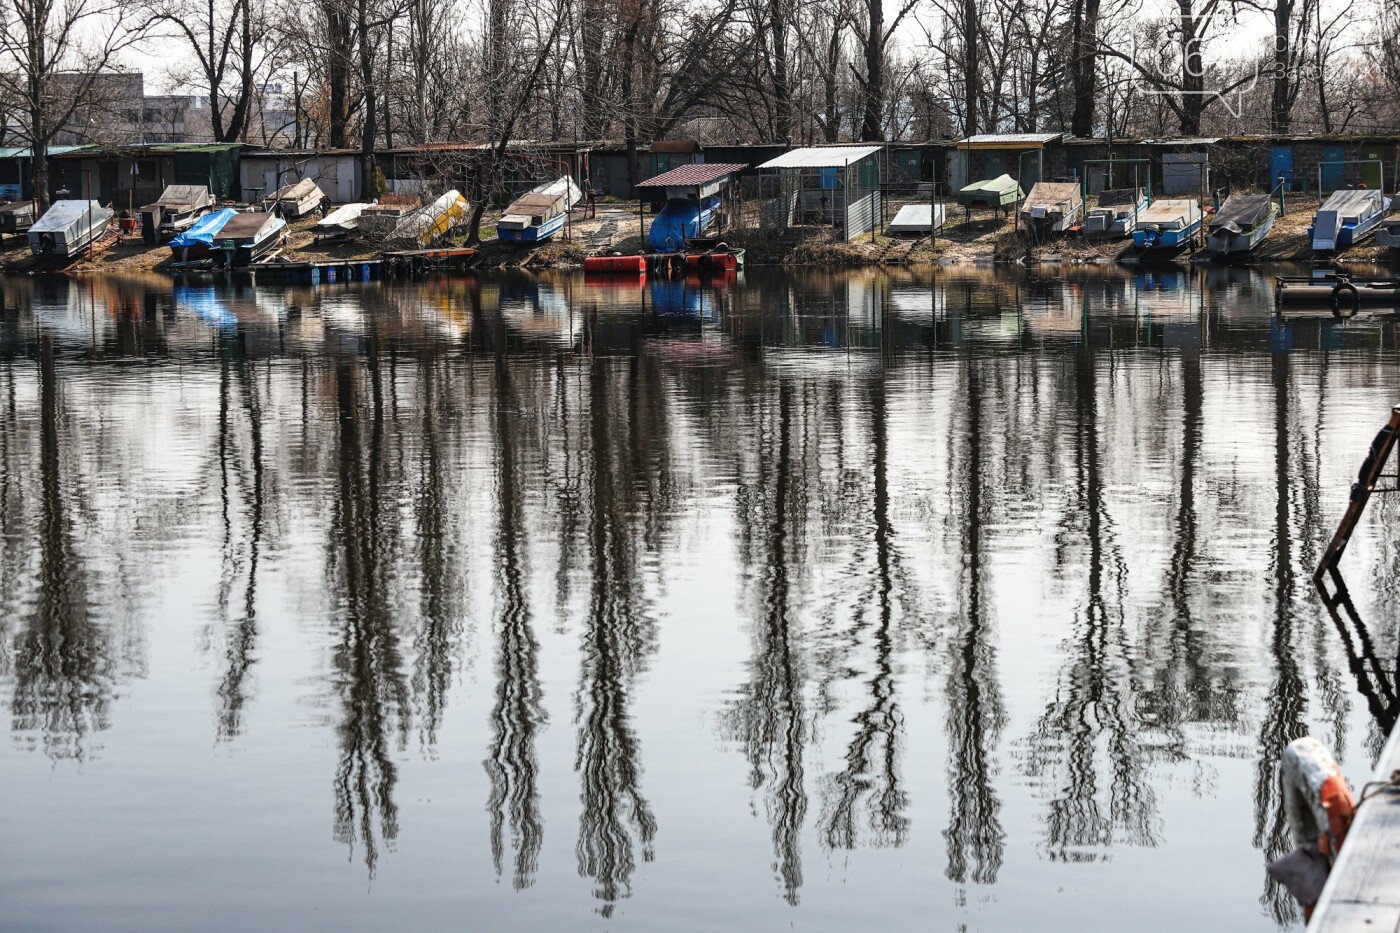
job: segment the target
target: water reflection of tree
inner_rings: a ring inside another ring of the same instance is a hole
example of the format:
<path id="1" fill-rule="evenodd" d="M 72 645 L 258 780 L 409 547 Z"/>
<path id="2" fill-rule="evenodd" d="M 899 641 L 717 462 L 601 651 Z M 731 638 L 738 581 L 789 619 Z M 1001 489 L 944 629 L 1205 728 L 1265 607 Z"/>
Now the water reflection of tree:
<path id="1" fill-rule="evenodd" d="M 582 806 L 577 852 L 579 873 L 594 880 L 603 915 L 610 917 L 617 900 L 628 896 L 638 847 L 644 860 L 650 860 L 657 821 L 641 791 L 641 752 L 632 726 L 629 706 L 632 683 L 655 643 L 654 623 L 648 615 L 637 536 L 632 516 L 647 509 L 636 499 L 657 487 L 646 477 L 660 457 L 663 428 L 653 420 L 659 402 L 638 379 L 639 360 L 635 356 L 625 363 L 628 377 L 622 395 L 626 410 L 616 401 L 612 381 L 621 364 L 599 359 L 591 362 L 589 403 L 591 490 L 587 531 L 591 561 L 590 594 L 581 647 L 581 678 L 577 696 L 579 729 L 576 764 L 580 776 Z"/>
<path id="2" fill-rule="evenodd" d="M 83 758 L 88 753 L 91 734 L 109 727 L 114 663 L 109 633 L 94 617 L 88 571 L 77 549 L 71 512 L 74 492 L 62 461 L 63 440 L 60 436 L 63 415 L 54 348 L 50 337 L 39 335 L 39 456 L 38 575 L 33 607 L 21 624 L 14 655 L 13 731 L 40 731 L 46 752 L 56 758 Z"/>
<path id="3" fill-rule="evenodd" d="M 859 598 L 854 609 L 857 627 L 864 628 L 867 609 L 873 606 L 875 620 L 870 635 L 874 650 L 873 665 L 866 686 L 866 704 L 852 719 L 855 730 L 844 755 L 845 767 L 825 780 L 823 807 L 819 822 L 824 842 L 830 848 L 854 848 L 857 840 L 856 811 L 863 799 L 866 803 L 874 844 L 902 846 L 908 830 L 907 795 L 901 787 L 899 761 L 902 747 L 903 715 L 899 705 L 893 668 L 895 592 L 898 557 L 890 511 L 888 431 L 884 372 L 873 381 L 866 409 L 871 420 L 870 522 L 875 564 L 871 598 Z M 854 501 L 867 501 L 861 496 Z"/>
<path id="4" fill-rule="evenodd" d="M 255 659 L 258 630 L 256 613 L 258 573 L 265 529 L 266 471 L 263 432 L 263 411 L 251 370 L 252 362 L 242 353 L 236 363 L 226 354 L 221 366 L 218 441 L 221 514 L 224 533 L 224 574 L 221 583 L 220 606 L 226 619 L 230 615 L 228 593 L 240 573 L 244 579 L 236 619 L 227 622 L 224 674 L 217 689 L 220 700 L 218 736 L 227 740 L 243 732 L 243 712 L 249 698 L 247 679 Z M 249 440 L 250 477 L 243 477 L 242 458 L 235 448 L 230 369 L 236 369 L 242 413 L 246 421 Z M 241 511 L 248 521 L 247 542 L 240 555 L 235 552 L 231 501 L 236 490 L 242 493 Z"/>
<path id="5" fill-rule="evenodd" d="M 337 595 L 340 632 L 332 654 L 341 709 L 337 732 L 340 744 L 340 759 L 335 778 L 335 834 L 338 842 L 363 845 L 365 866 L 373 874 L 381 844 L 392 844 L 398 833 L 397 809 L 393 796 L 397 773 L 389 745 L 395 731 L 403 741 L 408 727 L 408 697 L 389 592 L 398 542 L 393 521 L 382 513 L 386 503 L 394 500 L 393 490 L 385 488 L 385 405 L 378 342 L 371 335 L 364 350 L 369 391 L 368 436 L 362 439 L 362 404 L 356 367 L 349 360 L 338 361 L 334 374 L 338 422 L 337 498 L 332 511 L 328 568 L 333 575 L 330 590 Z"/>
<path id="6" fill-rule="evenodd" d="M 1149 749 L 1141 740 L 1134 703 L 1140 689 L 1123 617 L 1123 585 L 1126 572 L 1114 541 L 1112 521 L 1106 503 L 1095 355 L 1086 342 L 1076 352 L 1073 370 L 1075 442 L 1075 485 L 1068 520 L 1078 524 L 1061 532 L 1062 538 L 1080 538 L 1087 552 L 1085 592 L 1066 650 L 1070 653 L 1058 689 L 1037 723 L 1032 738 L 1028 770 L 1041 781 L 1050 796 L 1045 821 L 1045 839 L 1053 859 L 1094 860 L 1123 833 L 1130 844 L 1151 846 L 1158 844 L 1156 798 L 1147 776 Z"/>
<path id="7" fill-rule="evenodd" d="M 491 786 L 488 804 L 492 858 L 498 876 L 502 872 L 505 824 L 509 823 L 515 858 L 512 882 L 517 890 L 532 884 L 542 840 L 543 824 L 538 801 L 536 738 L 545 721 L 538 667 L 539 646 L 533 631 L 526 591 L 523 491 L 518 460 L 519 411 L 515 399 L 501 322 L 497 320 L 493 395 L 498 527 L 494 549 L 499 605 L 497 621 L 496 700 L 491 715 L 493 735 L 485 765 Z"/>
<path id="8" fill-rule="evenodd" d="M 965 360 L 961 372 L 965 386 L 965 430 L 952 433 L 963 438 L 961 477 L 954 487 L 962 525 L 959 536 L 960 563 L 957 619 L 947 644 L 949 660 L 946 688 L 950 818 L 944 834 L 947 851 L 946 876 L 957 883 L 994 884 L 1003 859 L 1005 835 L 1000 822 L 1000 802 L 992 782 L 995 771 L 993 752 L 1005 722 L 995 662 L 995 649 L 986 606 L 984 526 L 989 506 L 983 488 L 993 463 L 985 456 L 983 366 Z"/>
<path id="9" fill-rule="evenodd" d="M 739 698 L 726 715 L 726 729 L 742 746 L 750 767 L 750 785 L 755 791 L 768 787 L 767 812 L 772 831 L 775 865 L 787 902 L 795 905 L 803 881 L 800 842 L 808 802 L 804 784 L 804 754 L 810 731 L 804 699 L 806 673 L 802 643 L 802 627 L 792 608 L 790 571 L 794 555 L 794 525 L 802 522 L 805 486 L 794 462 L 793 385 L 784 379 L 778 385 L 776 422 L 760 426 L 757 441 L 758 466 L 756 482 L 741 484 L 739 525 L 753 534 L 743 558 L 747 566 L 762 568 L 755 574 L 760 590 L 748 682 L 740 688 Z"/>

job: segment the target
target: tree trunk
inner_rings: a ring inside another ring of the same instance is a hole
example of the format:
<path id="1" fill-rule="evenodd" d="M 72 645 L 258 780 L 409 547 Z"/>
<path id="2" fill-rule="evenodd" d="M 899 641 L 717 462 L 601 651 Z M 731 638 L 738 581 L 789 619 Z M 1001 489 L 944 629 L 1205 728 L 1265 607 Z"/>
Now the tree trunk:
<path id="1" fill-rule="evenodd" d="M 792 105 L 787 42 L 788 23 L 786 13 L 785 0 L 770 0 L 769 6 L 772 38 L 773 93 L 775 104 L 775 130 L 778 141 L 788 143 L 792 142 L 793 126 Z"/>
<path id="2" fill-rule="evenodd" d="M 1294 8 L 1293 0 L 1275 0 L 1274 15 L 1274 53 L 1270 118 L 1270 133 L 1287 134 L 1291 123 L 1293 61 L 1294 57 L 1290 37 Z"/>
<path id="3" fill-rule="evenodd" d="M 963 61 L 964 81 L 963 94 L 964 116 L 964 136 L 976 136 L 978 129 L 977 104 L 980 68 L 977 31 L 979 18 L 976 0 L 963 0 L 963 24 L 964 36 Z"/>
<path id="4" fill-rule="evenodd" d="M 1073 56 L 1071 64 L 1074 105 L 1071 121 L 1071 131 L 1074 136 L 1087 138 L 1093 135 L 1093 122 L 1096 99 L 1096 88 L 1097 20 L 1099 13 L 1099 0 L 1076 0 L 1074 7 L 1073 34 Z"/>
<path id="5" fill-rule="evenodd" d="M 862 121 L 861 138 L 865 141 L 878 141 L 883 139 L 884 70 L 884 43 L 883 0 L 867 0 L 868 18 L 865 48 L 865 60 L 866 70 L 864 86 L 864 105 Z"/>
<path id="6" fill-rule="evenodd" d="M 377 108 L 377 95 L 374 68 L 374 50 L 370 33 L 368 0 L 357 0 L 357 37 L 359 49 L 360 75 L 365 110 L 361 128 L 361 177 L 360 196 L 365 202 L 373 199 L 371 192 L 373 186 L 374 148 L 378 131 Z"/>

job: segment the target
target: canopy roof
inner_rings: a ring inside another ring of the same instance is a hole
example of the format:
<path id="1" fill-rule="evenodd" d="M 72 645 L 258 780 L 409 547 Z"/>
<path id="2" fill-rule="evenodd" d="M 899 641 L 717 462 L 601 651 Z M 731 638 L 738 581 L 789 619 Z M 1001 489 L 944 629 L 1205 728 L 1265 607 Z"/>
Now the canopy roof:
<path id="1" fill-rule="evenodd" d="M 965 149 L 1038 149 L 1061 139 L 1064 133 L 1024 133 L 1022 134 L 984 134 L 971 136 L 958 142 L 958 147 Z"/>
<path id="2" fill-rule="evenodd" d="M 759 166 L 758 169 L 843 168 L 879 152 L 882 146 L 837 146 L 805 147 L 792 150 Z"/>
<path id="3" fill-rule="evenodd" d="M 697 163 L 678 167 L 638 183 L 638 188 L 681 187 L 698 187 L 706 185 L 747 168 L 747 163 Z"/>

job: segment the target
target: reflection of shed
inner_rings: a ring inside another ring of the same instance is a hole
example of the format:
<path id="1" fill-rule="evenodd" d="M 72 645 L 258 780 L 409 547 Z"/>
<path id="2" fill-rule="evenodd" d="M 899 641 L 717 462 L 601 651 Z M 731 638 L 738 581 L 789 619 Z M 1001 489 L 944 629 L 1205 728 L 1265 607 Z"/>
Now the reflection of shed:
<path id="1" fill-rule="evenodd" d="M 952 189 L 957 190 L 973 182 L 1005 175 L 1015 178 L 1023 190 L 1029 190 L 1038 181 L 1066 173 L 1062 133 L 1025 133 L 1021 134 L 987 134 L 972 136 L 959 141 L 951 155 L 949 175 Z"/>
<path id="2" fill-rule="evenodd" d="M 801 148 L 790 151 L 759 166 L 760 177 L 761 223 L 766 228 L 785 230 L 790 227 L 813 225 L 829 226 L 842 237 L 848 240 L 874 229 L 879 220 L 880 159 L 881 145 L 846 145 Z"/>

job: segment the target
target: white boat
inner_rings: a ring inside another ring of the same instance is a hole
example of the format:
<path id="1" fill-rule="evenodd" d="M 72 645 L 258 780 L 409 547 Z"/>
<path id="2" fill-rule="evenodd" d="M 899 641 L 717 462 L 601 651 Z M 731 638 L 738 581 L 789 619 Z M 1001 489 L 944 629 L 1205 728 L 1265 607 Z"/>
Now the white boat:
<path id="1" fill-rule="evenodd" d="M 306 216 L 319 209 L 329 199 L 313 179 L 303 179 L 278 189 L 264 198 L 264 205 L 267 211 L 275 211 L 285 218 L 294 219 Z"/>
<path id="2" fill-rule="evenodd" d="M 942 203 L 912 203 L 902 206 L 888 226 L 889 234 L 929 234 L 942 227 L 945 221 L 945 209 Z"/>
<path id="3" fill-rule="evenodd" d="M 1021 219 L 1026 228 L 1042 235 L 1054 232 L 1063 232 L 1077 223 L 1083 215 L 1084 203 L 1082 189 L 1077 182 L 1037 182 L 1022 203 L 1020 210 Z"/>
<path id="4" fill-rule="evenodd" d="M 1211 218 L 1208 227 L 1207 247 L 1212 252 L 1222 256 L 1247 254 L 1269 234 L 1278 213 L 1271 196 L 1267 194 L 1251 195 L 1231 195 Z"/>
<path id="5" fill-rule="evenodd" d="M 1103 238 L 1120 238 L 1130 236 L 1135 228 L 1138 215 L 1147 209 L 1150 203 L 1146 190 L 1142 188 L 1107 189 L 1100 193 L 1096 206 L 1088 210 L 1083 229 L 1084 236 Z"/>
<path id="6" fill-rule="evenodd" d="M 191 185 L 168 185 L 158 200 L 139 209 L 143 239 L 150 244 L 158 243 L 162 236 L 173 235 L 192 226 L 196 220 L 212 208 L 214 200 L 207 186 Z"/>
<path id="7" fill-rule="evenodd" d="M 470 207 L 469 203 L 455 188 L 445 193 L 430 204 L 407 213 L 398 222 L 389 236 L 390 240 L 411 240 L 426 248 L 468 218 Z"/>
<path id="8" fill-rule="evenodd" d="M 564 176 L 534 188 L 510 204 L 506 209 L 497 224 L 498 235 L 501 240 L 525 242 L 539 242 L 547 240 L 563 227 L 570 209 L 582 200 L 582 192 L 572 178 Z"/>
<path id="9" fill-rule="evenodd" d="M 1347 248 L 1357 244 L 1376 230 L 1392 201 L 1379 190 L 1365 189 L 1347 189 L 1334 192 L 1316 213 L 1313 224 L 1309 227 L 1309 236 L 1314 252 L 1325 253 Z"/>
<path id="10" fill-rule="evenodd" d="M 114 212 L 96 201 L 70 199 L 56 201 L 44 215 L 38 219 L 28 231 L 29 244 L 33 255 L 69 258 L 76 256 L 106 233 Z"/>
<path id="11" fill-rule="evenodd" d="M 284 242 L 288 234 L 286 221 L 275 213 L 258 211 L 239 213 L 219 229 L 213 248 L 223 252 L 223 264 L 228 268 L 241 268 L 250 265 Z"/>
<path id="12" fill-rule="evenodd" d="M 346 234 L 357 229 L 362 214 L 368 209 L 375 205 L 371 203 L 351 203 L 342 205 L 329 212 L 324 218 L 316 223 L 315 232 L 317 236 L 337 236 Z"/>

